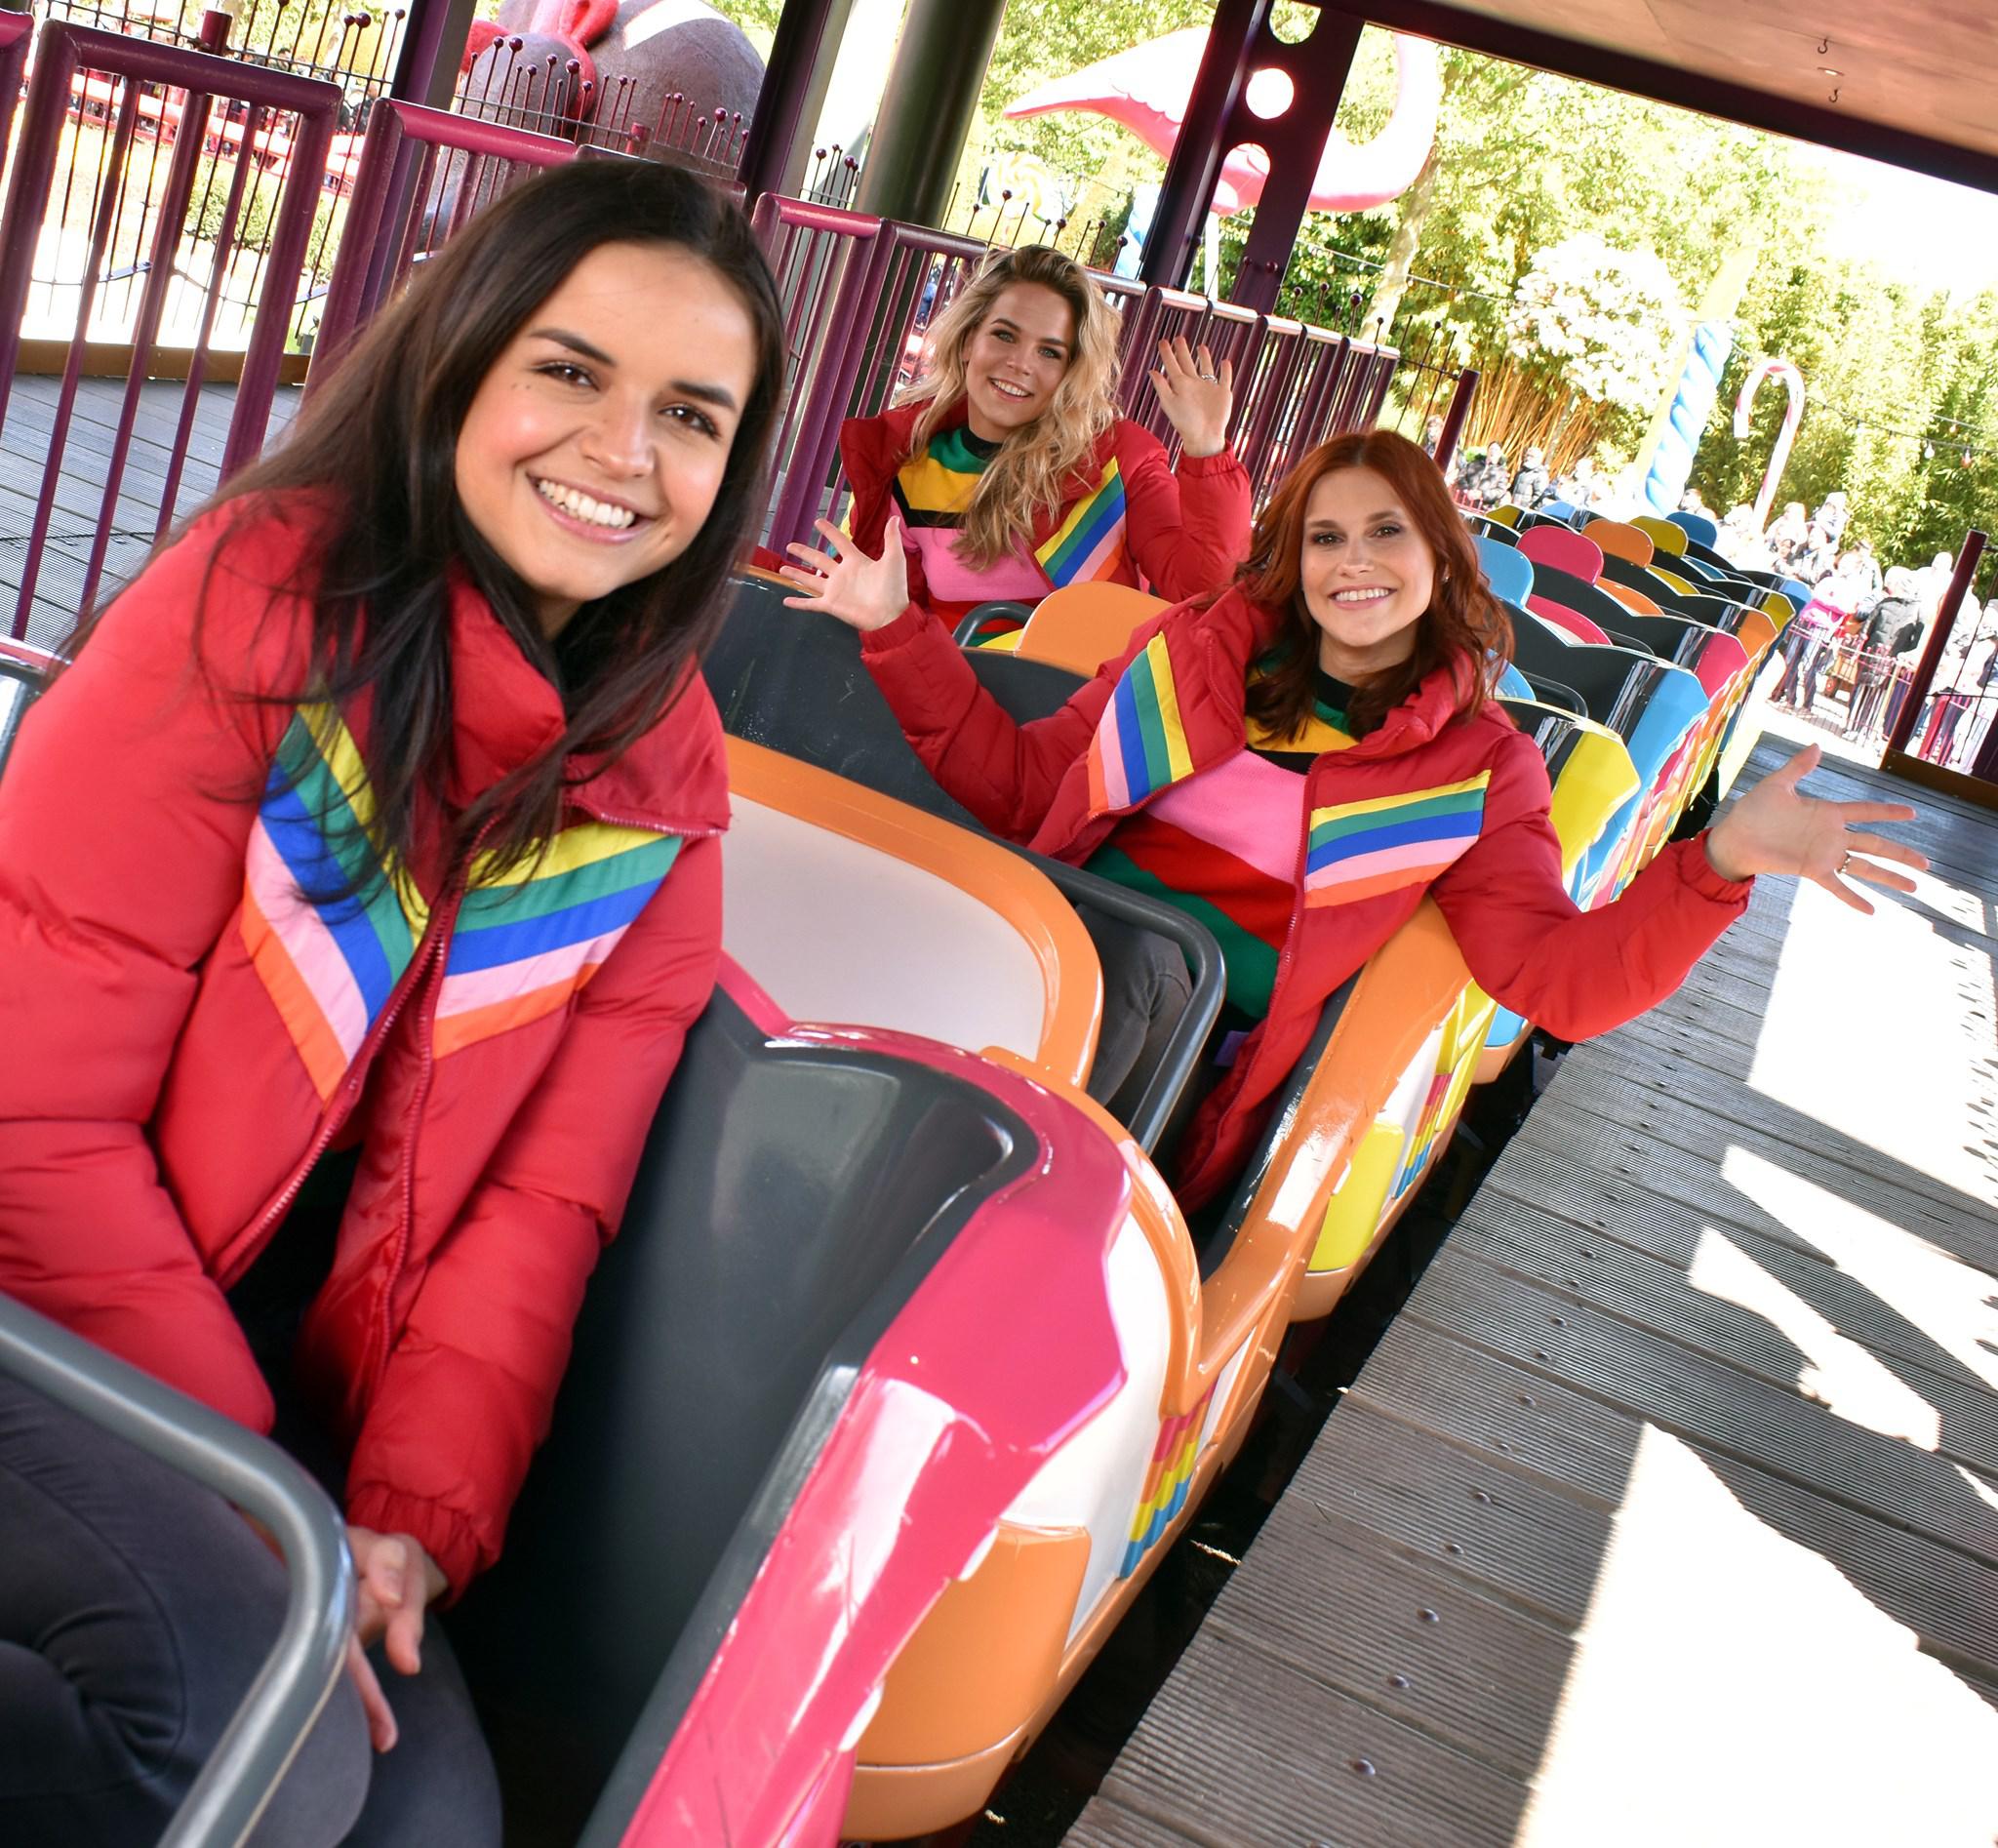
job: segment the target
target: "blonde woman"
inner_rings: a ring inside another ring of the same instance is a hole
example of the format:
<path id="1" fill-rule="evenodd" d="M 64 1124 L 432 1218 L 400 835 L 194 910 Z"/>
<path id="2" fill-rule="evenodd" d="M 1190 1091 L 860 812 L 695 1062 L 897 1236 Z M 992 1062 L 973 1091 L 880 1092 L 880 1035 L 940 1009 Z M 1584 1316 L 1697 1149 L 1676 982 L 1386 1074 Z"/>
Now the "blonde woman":
<path id="1" fill-rule="evenodd" d="M 951 623 L 981 602 L 1032 602 L 1070 583 L 1099 581 L 1143 586 L 1176 601 L 1221 587 L 1247 553 L 1251 525 L 1251 484 L 1227 444 L 1233 369 L 1181 341 L 1160 346 L 1154 386 L 1183 448 L 1176 470 L 1156 438 L 1116 411 L 1118 321 L 1081 267 L 1055 250 L 1035 247 L 999 255 L 982 269 L 932 328 L 922 375 L 896 409 L 843 425 L 840 448 L 853 495 L 848 536 L 822 521 L 819 529 L 836 555 L 857 550 L 874 558 L 897 542 L 907 558 L 910 604 Z M 807 545 L 790 547 L 811 569 L 786 568 L 800 583 L 815 583 L 826 557 Z"/>

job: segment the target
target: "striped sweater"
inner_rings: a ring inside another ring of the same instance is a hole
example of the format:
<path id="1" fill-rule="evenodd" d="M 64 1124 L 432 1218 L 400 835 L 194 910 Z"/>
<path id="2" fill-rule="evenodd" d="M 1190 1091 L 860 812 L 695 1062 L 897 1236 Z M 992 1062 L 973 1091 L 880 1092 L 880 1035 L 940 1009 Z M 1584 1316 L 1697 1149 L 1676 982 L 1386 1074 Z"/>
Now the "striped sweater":
<path id="1" fill-rule="evenodd" d="M 1291 918 L 1310 767 L 1320 754 L 1351 745 L 1344 715 L 1352 689 L 1320 671 L 1314 711 L 1295 736 L 1277 739 L 1249 721 L 1246 750 L 1169 788 L 1151 804 L 1127 817 L 1087 862 L 1088 870 L 1174 904 L 1207 927 L 1221 945 L 1228 981 L 1224 1028 L 1246 1033 L 1267 1013 L 1279 956 Z"/>

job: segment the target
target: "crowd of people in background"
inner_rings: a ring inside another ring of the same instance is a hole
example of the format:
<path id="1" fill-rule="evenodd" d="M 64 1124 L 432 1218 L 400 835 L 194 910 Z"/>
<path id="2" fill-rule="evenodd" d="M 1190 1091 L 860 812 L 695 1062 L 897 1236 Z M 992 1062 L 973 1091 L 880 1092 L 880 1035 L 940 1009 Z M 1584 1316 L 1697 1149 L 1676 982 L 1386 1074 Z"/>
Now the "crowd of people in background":
<path id="1" fill-rule="evenodd" d="M 1847 740 L 1877 742 L 1893 731 L 1953 574 L 1951 555 L 1939 551 L 1926 565 L 1882 567 L 1868 539 L 1848 534 L 1853 512 L 1844 491 L 1829 492 L 1814 514 L 1792 501 L 1764 528 L 1746 502 L 1717 516 L 1689 488 L 1680 505 L 1716 521 L 1715 550 L 1730 564 L 1744 570 L 1780 572 L 1812 593 L 1783 632 L 1780 675 L 1767 692 L 1774 703 L 1823 721 L 1831 716 Z M 1962 769 L 1974 762 L 1998 713 L 1998 596 L 1979 608 L 1972 596 L 1959 612 L 1908 746 L 1932 761 Z M 1556 476 L 1540 447 L 1524 446 L 1515 462 L 1496 440 L 1453 465 L 1453 486 L 1459 503 L 1483 511 L 1502 504 L 1627 518 L 1650 509 L 1635 470 L 1612 482 L 1586 455 Z M 1424 444 L 1433 452 L 1442 420 L 1433 418 Z M 1819 703 L 1845 697 L 1844 712 Z"/>

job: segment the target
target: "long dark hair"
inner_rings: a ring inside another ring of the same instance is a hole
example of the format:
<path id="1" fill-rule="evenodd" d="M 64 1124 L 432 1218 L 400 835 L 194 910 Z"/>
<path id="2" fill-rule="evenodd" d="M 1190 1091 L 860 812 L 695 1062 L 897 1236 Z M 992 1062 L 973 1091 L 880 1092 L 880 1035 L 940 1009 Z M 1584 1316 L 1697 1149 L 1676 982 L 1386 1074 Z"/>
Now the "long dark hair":
<path id="1" fill-rule="evenodd" d="M 1248 688 L 1248 714 L 1277 736 L 1293 736 L 1308 716 L 1314 697 L 1319 634 L 1301 592 L 1301 560 L 1307 502 L 1314 487 L 1328 474 L 1354 467 L 1370 468 L 1385 478 L 1434 555 L 1436 574 L 1429 609 L 1418 620 L 1415 647 L 1407 661 L 1373 676 L 1358 688 L 1345 716 L 1356 737 L 1373 730 L 1435 669 L 1451 662 L 1461 663 L 1456 717 L 1466 720 L 1489 699 L 1496 667 L 1489 657 L 1507 658 L 1512 646 L 1510 621 L 1483 579 L 1473 544 L 1434 461 L 1417 444 L 1393 431 L 1374 430 L 1335 436 L 1308 454 L 1279 487 L 1256 524 L 1248 558 L 1236 582 L 1250 600 L 1281 614 L 1281 663 Z"/>
<path id="2" fill-rule="evenodd" d="M 722 618 L 725 582 L 760 508 L 767 450 L 782 381 L 781 316 L 769 271 L 742 213 L 695 176 L 655 162 L 580 160 L 531 179 L 471 220 L 357 340 L 274 451 L 234 478 L 215 501 L 240 510 L 218 545 L 269 509 L 271 496 L 311 504 L 316 540 L 291 590 L 310 600 L 312 685 L 270 697 L 286 703 L 372 696 L 363 756 L 374 802 L 370 840 L 386 864 L 408 864 L 425 805 L 441 806 L 453 730 L 448 582 L 454 566 L 467 572 L 514 641 L 561 693 L 567 724 L 559 740 L 451 817 L 447 864 L 461 867 L 476 840 L 498 867 L 524 861 L 557 829 L 574 755 L 601 771 L 653 727 L 690 684 Z M 709 516 L 684 551 L 659 571 L 581 607 L 553 643 L 543 634 L 528 590 L 471 526 L 454 489 L 458 434 L 481 382 L 532 315 L 589 253 L 611 243 L 668 244 L 705 261 L 740 298 L 755 336 L 756 371 Z"/>

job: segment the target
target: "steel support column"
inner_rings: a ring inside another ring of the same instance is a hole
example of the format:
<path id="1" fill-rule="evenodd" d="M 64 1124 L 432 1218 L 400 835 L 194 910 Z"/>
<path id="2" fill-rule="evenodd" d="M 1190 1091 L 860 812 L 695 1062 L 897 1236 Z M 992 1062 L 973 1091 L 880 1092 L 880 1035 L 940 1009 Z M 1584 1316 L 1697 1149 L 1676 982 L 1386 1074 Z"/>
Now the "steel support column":
<path id="1" fill-rule="evenodd" d="M 454 100 L 459 71 L 475 15 L 477 0 L 409 0 L 403 40 L 389 93 L 396 100 L 448 110 Z"/>
<path id="2" fill-rule="evenodd" d="M 1347 82 L 1363 27 L 1359 19 L 1322 11 L 1313 33 L 1299 44 L 1283 44 L 1264 25 L 1248 47 L 1243 95 L 1238 97 L 1221 138 L 1222 149 L 1252 140 L 1268 153 L 1270 167 L 1230 294 L 1231 301 L 1264 313 L 1273 311 L 1306 210 L 1320 160 Z M 1251 68 L 1279 68 L 1292 78 L 1295 93 L 1286 111 L 1264 121 L 1250 112 L 1246 95 L 1247 72 Z"/>
<path id="3" fill-rule="evenodd" d="M 1249 47 L 1265 28 L 1270 0 L 1219 0 L 1182 125 L 1172 153 L 1150 231 L 1146 235 L 1139 276 L 1145 283 L 1176 288 L 1184 286 L 1227 149 L 1232 143 L 1222 139 L 1223 126 L 1235 111 L 1247 80 Z"/>
<path id="4" fill-rule="evenodd" d="M 765 192 L 796 193 L 802 186 L 810 135 L 815 127 L 835 58 L 852 11 L 853 0 L 787 0 L 779 22 L 743 148 L 738 176 L 750 201 Z"/>
<path id="5" fill-rule="evenodd" d="M 949 204 L 953 179 L 973 122 L 1005 8 L 1005 0 L 910 0 L 861 176 L 855 209 L 877 217 L 939 226 Z"/>

